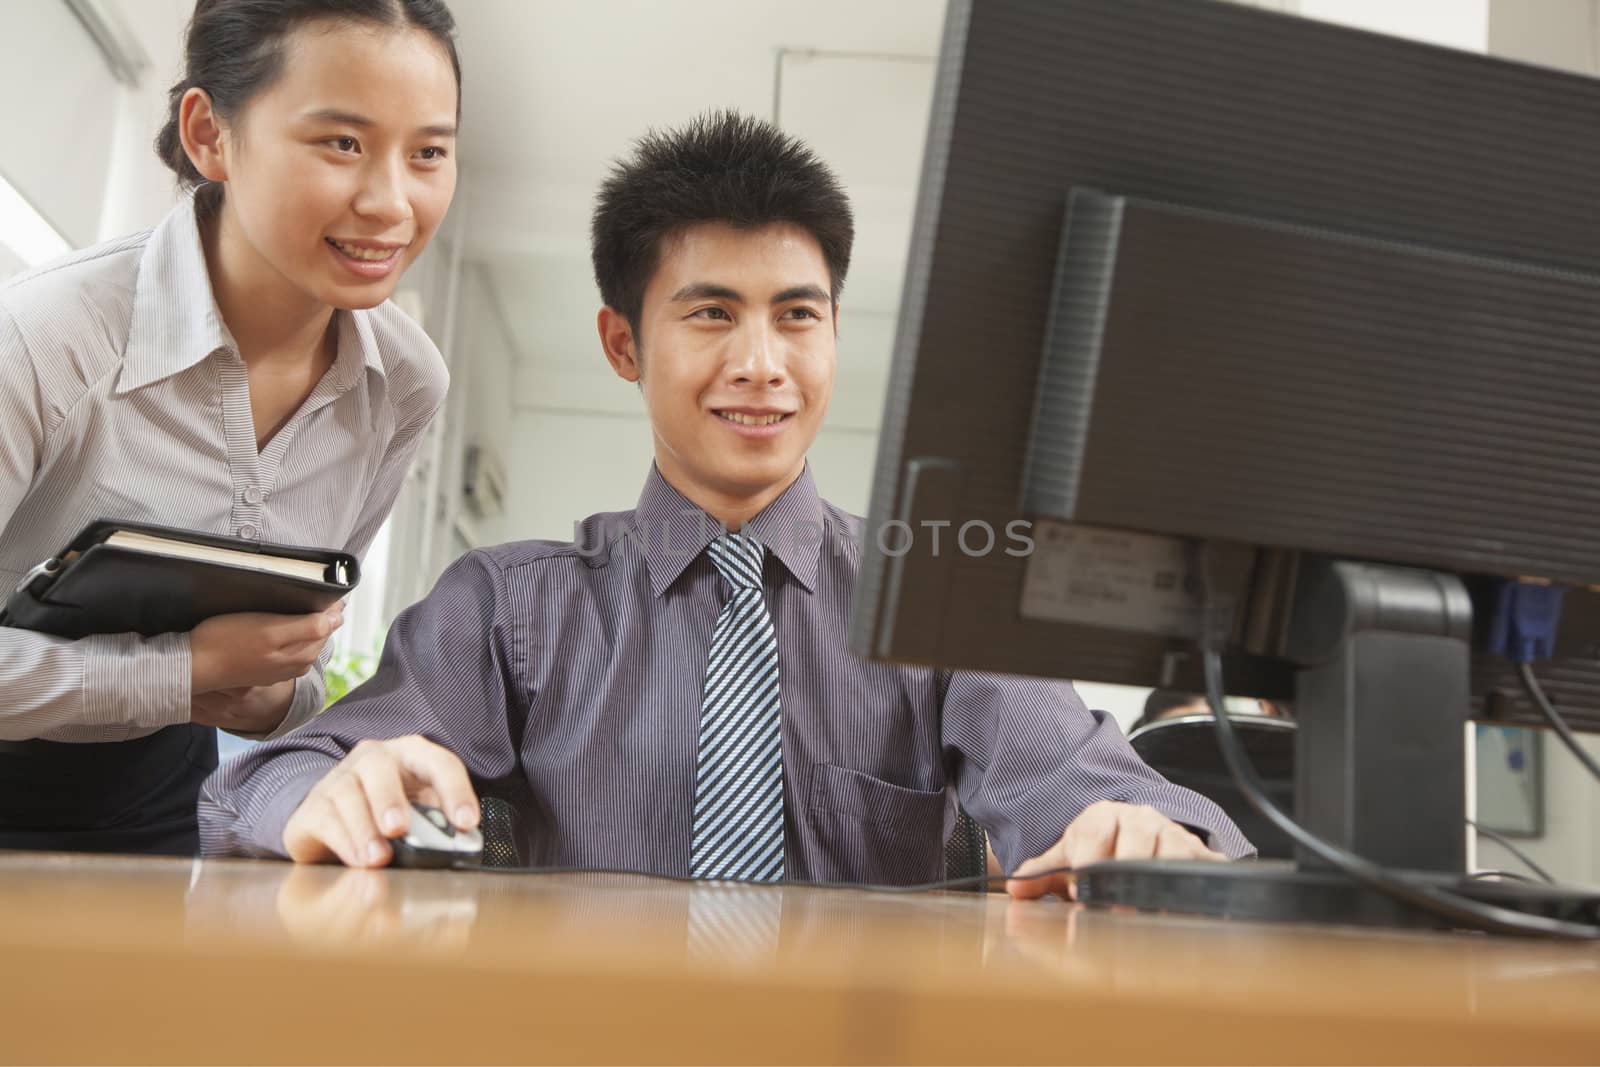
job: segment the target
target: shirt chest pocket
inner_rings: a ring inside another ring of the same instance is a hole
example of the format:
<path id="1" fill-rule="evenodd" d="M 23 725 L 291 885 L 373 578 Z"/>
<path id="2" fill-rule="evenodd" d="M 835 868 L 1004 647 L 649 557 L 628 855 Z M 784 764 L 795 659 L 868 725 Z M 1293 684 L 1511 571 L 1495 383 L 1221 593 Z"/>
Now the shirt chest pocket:
<path id="1" fill-rule="evenodd" d="M 817 764 L 811 771 L 807 802 L 808 828 L 815 836 L 816 869 L 808 872 L 813 880 L 905 884 L 934 880 L 942 876 L 943 836 L 947 798 L 944 790 L 919 790 L 897 785 L 855 770 L 828 764 Z"/>

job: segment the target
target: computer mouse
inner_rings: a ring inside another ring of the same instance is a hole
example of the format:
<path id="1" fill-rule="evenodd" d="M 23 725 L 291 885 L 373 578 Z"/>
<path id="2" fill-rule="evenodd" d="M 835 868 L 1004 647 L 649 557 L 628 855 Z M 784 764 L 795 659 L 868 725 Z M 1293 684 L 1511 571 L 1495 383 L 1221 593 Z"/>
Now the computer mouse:
<path id="1" fill-rule="evenodd" d="M 483 837 L 478 829 L 465 830 L 454 827 L 443 811 L 436 807 L 413 802 L 409 825 L 405 834 L 390 841 L 393 852 L 392 866 L 408 868 L 473 868 L 481 866 L 483 855 Z"/>

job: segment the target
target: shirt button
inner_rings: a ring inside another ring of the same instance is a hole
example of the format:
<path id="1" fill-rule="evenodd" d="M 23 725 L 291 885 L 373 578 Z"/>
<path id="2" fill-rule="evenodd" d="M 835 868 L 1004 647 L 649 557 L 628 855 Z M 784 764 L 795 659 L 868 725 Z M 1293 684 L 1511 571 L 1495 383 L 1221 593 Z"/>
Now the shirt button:
<path id="1" fill-rule="evenodd" d="M 255 525 L 249 524 L 245 524 L 239 528 L 239 536 L 248 540 L 255 540 L 259 535 L 259 530 Z"/>
<path id="2" fill-rule="evenodd" d="M 256 485 L 252 485 L 245 488 L 243 492 L 243 498 L 246 503 L 253 505 L 257 505 L 261 503 L 263 499 L 263 495 L 260 489 Z"/>

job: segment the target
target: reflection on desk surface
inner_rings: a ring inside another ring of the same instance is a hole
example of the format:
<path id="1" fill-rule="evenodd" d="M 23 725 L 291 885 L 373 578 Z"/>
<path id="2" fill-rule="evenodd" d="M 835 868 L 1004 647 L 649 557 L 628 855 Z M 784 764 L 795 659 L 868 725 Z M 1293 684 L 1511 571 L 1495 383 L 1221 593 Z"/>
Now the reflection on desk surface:
<path id="1" fill-rule="evenodd" d="M 236 860 L 202 861 L 0 853 L 0 998 L 12 1020 L 0 1059 L 96 1059 L 91 1029 L 71 1020 L 86 1011 L 105 1029 L 120 1011 L 134 1034 L 161 1030 L 152 1059 L 366 1058 L 388 1061 L 530 1059 L 1164 1060 L 1593 1060 L 1600 1047 L 1600 952 L 1592 947 L 1458 935 L 1249 924 L 1095 911 L 1055 900 L 1015 903 L 1002 896 L 944 893 L 909 896 L 811 888 L 692 884 L 636 876 L 361 870 Z M 440 1016 L 478 1019 L 445 1035 L 396 1026 L 423 987 Z M 714 1004 L 737 1009 L 735 1020 L 708 1030 L 696 1021 Z M 111 1058 L 142 1059 L 127 1042 Z"/>

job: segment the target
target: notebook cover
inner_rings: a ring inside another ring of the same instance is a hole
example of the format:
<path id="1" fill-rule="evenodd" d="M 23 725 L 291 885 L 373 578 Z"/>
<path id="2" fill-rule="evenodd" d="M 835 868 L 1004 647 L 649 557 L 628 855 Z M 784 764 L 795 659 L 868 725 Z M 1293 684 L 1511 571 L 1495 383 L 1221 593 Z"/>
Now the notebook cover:
<path id="1" fill-rule="evenodd" d="M 274 545 L 166 527 L 101 520 L 84 528 L 57 558 L 76 552 L 80 554 L 54 575 L 40 575 L 24 582 L 8 600 L 0 624 L 75 639 L 93 634 L 134 632 L 145 636 L 190 630 L 210 616 L 240 612 L 304 614 L 324 609 L 356 588 L 360 568 L 354 556 L 333 550 Z M 343 563 L 351 579 L 348 584 L 315 581 L 212 562 L 168 557 L 104 544 L 109 535 L 121 531 L 136 532 L 197 544 L 329 564 Z"/>

